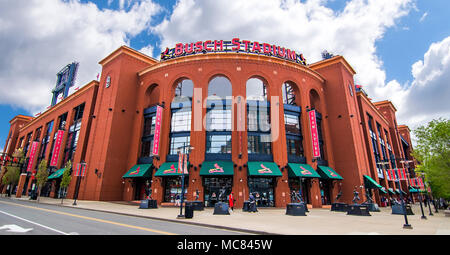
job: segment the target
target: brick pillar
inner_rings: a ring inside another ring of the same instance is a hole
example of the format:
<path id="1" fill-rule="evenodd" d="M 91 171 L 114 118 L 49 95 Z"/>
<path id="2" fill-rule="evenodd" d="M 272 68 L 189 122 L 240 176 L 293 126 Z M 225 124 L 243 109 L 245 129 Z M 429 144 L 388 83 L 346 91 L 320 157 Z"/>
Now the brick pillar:
<path id="1" fill-rule="evenodd" d="M 22 191 L 25 184 L 27 175 L 26 173 L 22 173 L 19 178 L 19 180 L 16 194 L 16 198 L 20 198 L 22 195 Z"/>
<path id="2" fill-rule="evenodd" d="M 318 178 L 312 178 L 310 192 L 310 200 L 313 208 L 321 208 L 322 206 L 320 190 L 319 182 Z"/>

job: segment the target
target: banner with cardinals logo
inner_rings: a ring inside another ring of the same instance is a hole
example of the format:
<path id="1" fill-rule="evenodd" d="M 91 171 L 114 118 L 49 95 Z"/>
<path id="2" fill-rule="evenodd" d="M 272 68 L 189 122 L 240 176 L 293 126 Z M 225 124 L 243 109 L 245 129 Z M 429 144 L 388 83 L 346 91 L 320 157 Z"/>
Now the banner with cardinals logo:
<path id="1" fill-rule="evenodd" d="M 64 133 L 64 130 L 58 130 L 57 135 L 55 142 L 53 151 L 52 156 L 51 163 L 50 161 L 50 166 L 57 166 L 58 161 L 60 152 Z"/>
<path id="2" fill-rule="evenodd" d="M 177 173 L 181 173 L 179 174 L 183 173 L 183 168 L 184 156 L 185 156 L 184 154 L 180 152 L 179 154 L 179 158 L 178 165 Z"/>
<path id="3" fill-rule="evenodd" d="M 86 172 L 86 164 L 77 163 L 77 168 L 75 172 L 75 176 L 79 176 L 84 177 Z M 139 171 L 139 167 L 138 169 L 136 175 Z"/>
<path id="4" fill-rule="evenodd" d="M 320 153 L 320 149 L 318 133 L 317 125 L 316 112 L 315 110 L 311 110 L 308 114 L 309 114 L 310 132 L 311 132 L 312 146 L 313 156 L 314 158 L 318 158 L 321 156 Z"/>
<path id="5" fill-rule="evenodd" d="M 397 175 L 399 180 L 407 180 L 406 175 L 405 169 L 403 168 L 399 169 L 396 169 Z"/>
<path id="6" fill-rule="evenodd" d="M 32 169 L 32 165 L 34 161 L 36 154 L 37 149 L 39 142 L 35 141 L 36 142 L 33 142 L 31 147 L 28 165 L 27 170 L 27 172 L 30 172 Z"/>
<path id="7" fill-rule="evenodd" d="M 156 109 L 155 123 L 155 127 L 153 143 L 152 155 L 157 156 L 159 155 L 160 135 L 161 131 L 162 121 L 163 107 L 162 107 L 158 105 Z"/>

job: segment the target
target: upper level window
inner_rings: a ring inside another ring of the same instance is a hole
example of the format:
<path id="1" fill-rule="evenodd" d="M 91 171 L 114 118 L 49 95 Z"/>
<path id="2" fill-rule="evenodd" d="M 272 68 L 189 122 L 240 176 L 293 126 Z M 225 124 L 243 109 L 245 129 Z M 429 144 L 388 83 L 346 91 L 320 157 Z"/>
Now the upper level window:
<path id="1" fill-rule="evenodd" d="M 348 84 L 350 95 L 353 96 L 353 87 L 351 83 Z"/>
<path id="2" fill-rule="evenodd" d="M 289 82 L 287 82 L 282 85 L 282 92 L 283 100 L 283 104 L 292 105 L 296 105 L 295 98 L 294 88 L 292 84 Z"/>
<path id="3" fill-rule="evenodd" d="M 249 78 L 251 79 L 247 80 L 246 87 L 246 92 L 247 100 L 251 100 L 266 101 L 267 99 L 267 93 L 266 86 L 262 80 L 258 78 Z"/>
<path id="4" fill-rule="evenodd" d="M 175 88 L 174 98 L 171 105 L 171 119 L 169 151 L 169 155 L 176 155 L 181 146 L 186 149 L 189 147 L 192 113 L 191 104 L 193 93 L 193 87 L 194 85 L 192 81 L 188 79 L 183 79 L 178 81 Z"/>
<path id="5" fill-rule="evenodd" d="M 192 101 L 193 93 L 193 83 L 191 80 L 187 79 L 182 79 L 184 80 L 179 81 L 175 89 L 175 93 L 174 97 L 173 102 L 179 102 L 188 101 L 186 100 Z"/>
<path id="6" fill-rule="evenodd" d="M 73 119 L 74 123 L 80 121 L 81 121 L 81 120 L 83 116 L 85 105 L 84 103 L 78 106 L 74 109 L 74 117 Z"/>

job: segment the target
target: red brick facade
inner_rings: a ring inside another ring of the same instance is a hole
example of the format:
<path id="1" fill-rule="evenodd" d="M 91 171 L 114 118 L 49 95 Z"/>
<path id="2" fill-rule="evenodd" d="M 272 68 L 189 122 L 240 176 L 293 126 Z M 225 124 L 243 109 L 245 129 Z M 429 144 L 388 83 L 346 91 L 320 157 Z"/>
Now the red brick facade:
<path id="1" fill-rule="evenodd" d="M 53 119 L 55 124 L 61 114 L 68 111 L 68 128 L 71 124 L 73 109 L 84 102 L 85 109 L 73 162 L 74 166 L 84 160 L 87 164 L 87 175 L 81 181 L 78 198 L 89 200 L 134 200 L 137 187 L 133 181 L 121 177 L 139 161 L 144 123 L 144 110 L 156 104 L 165 105 L 161 133 L 160 158 L 153 157 L 151 164 L 157 169 L 166 161 L 170 144 L 171 106 L 177 82 L 183 79 L 191 80 L 195 90 L 200 91 L 202 96 L 195 94 L 192 103 L 190 145 L 195 148 L 189 155 L 190 168 L 187 199 L 192 200 L 197 189 L 202 195 L 204 188 L 203 180 L 199 173 L 200 165 L 205 161 L 206 131 L 197 120 L 203 120 L 206 114 L 205 99 L 208 94 L 208 84 L 215 77 L 224 75 L 232 84 L 232 96 L 246 98 L 246 81 L 255 77 L 264 81 L 271 107 L 271 133 L 279 135 L 271 144 L 273 160 L 282 171 L 282 176 L 275 178 L 274 195 L 275 207 L 282 207 L 291 202 L 288 171 L 288 157 L 281 86 L 286 82 L 293 84 L 296 105 L 301 108 L 301 124 L 305 162 L 315 169 L 323 162 L 343 177 L 342 181 L 333 180 L 329 182 L 330 199 L 333 203 L 342 182 L 343 202 L 350 203 L 353 198 L 353 189 L 365 184 L 363 175 L 368 175 L 385 187 L 395 187 L 394 183 L 378 177 L 377 169 L 369 132 L 368 114 L 372 117 L 373 125 L 379 124 L 382 129 L 383 140 L 389 142 L 397 159 L 409 157 L 404 155 L 395 117 L 395 107 L 389 102 L 372 103 L 363 92 L 356 92 L 353 76 L 355 72 L 343 57 L 339 56 L 306 66 L 267 56 L 235 53 L 215 53 L 187 56 L 160 62 L 124 46 L 118 49 L 101 61 L 102 71 L 100 82 L 93 81 L 37 118 L 17 117 L 11 121 L 12 140 L 13 148 L 20 148 L 19 139 L 41 127 Z M 247 130 L 238 130 L 237 111 L 246 111 L 234 102 L 232 106 L 231 159 L 234 169 L 232 190 L 236 199 L 236 207 L 241 208 L 249 193 L 247 164 L 249 160 L 247 151 L 248 137 Z M 312 158 L 312 147 L 307 110 L 314 108 L 322 115 L 323 156 L 321 161 Z M 320 179 L 313 178 L 307 182 L 309 202 L 313 207 L 322 207 Z M 164 177 L 156 177 L 154 168 L 152 180 L 153 197 L 160 203 L 164 200 Z M 401 127 L 400 132 L 412 149 L 408 128 Z M 68 189 L 68 197 L 74 197 L 75 177 Z M 379 192 L 375 190 L 375 201 L 380 202 Z M 27 124 L 20 128 L 16 126 L 18 122 Z M 42 142 L 43 131 L 40 137 L 32 137 Z M 57 167 L 62 167 L 62 156 Z M 51 138 L 57 130 L 53 127 Z M 63 141 L 65 146 L 67 137 L 67 132 Z M 45 156 L 48 160 L 50 148 Z M 13 150 L 9 148 L 7 153 L 11 154 Z M 108 76 L 110 84 L 106 86 Z M 364 198 L 364 191 L 359 195 Z"/>

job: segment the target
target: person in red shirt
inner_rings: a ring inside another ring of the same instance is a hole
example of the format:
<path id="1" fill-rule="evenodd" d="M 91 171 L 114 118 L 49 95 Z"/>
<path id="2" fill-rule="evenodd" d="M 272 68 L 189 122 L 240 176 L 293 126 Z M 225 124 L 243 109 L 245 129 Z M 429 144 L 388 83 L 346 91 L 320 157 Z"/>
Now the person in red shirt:
<path id="1" fill-rule="evenodd" d="M 229 205 L 229 207 L 232 209 L 230 210 L 234 210 L 234 203 L 235 201 L 233 192 L 231 192 L 228 197 Z"/>

